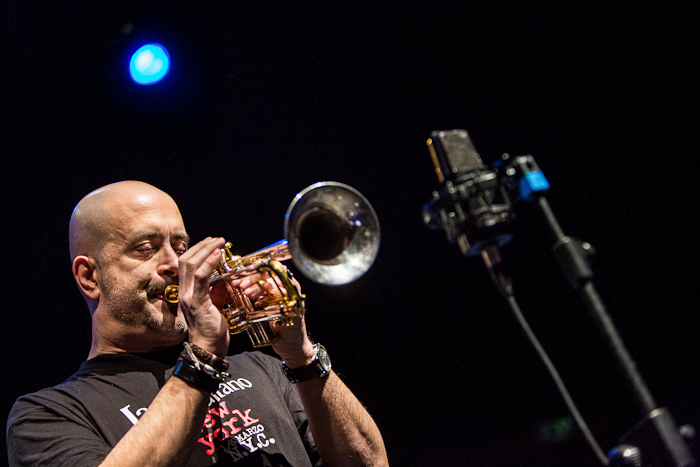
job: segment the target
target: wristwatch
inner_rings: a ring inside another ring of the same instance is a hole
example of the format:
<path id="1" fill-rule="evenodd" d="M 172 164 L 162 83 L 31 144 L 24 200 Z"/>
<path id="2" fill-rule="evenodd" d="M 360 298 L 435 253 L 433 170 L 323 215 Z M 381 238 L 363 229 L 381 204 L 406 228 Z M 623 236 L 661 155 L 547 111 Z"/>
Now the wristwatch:
<path id="1" fill-rule="evenodd" d="M 328 375 L 332 367 L 330 359 L 325 347 L 320 344 L 315 344 L 314 349 L 315 353 L 311 363 L 300 368 L 290 369 L 285 362 L 282 362 L 282 370 L 290 382 L 294 383 L 306 381 L 316 377 L 324 377 Z"/>

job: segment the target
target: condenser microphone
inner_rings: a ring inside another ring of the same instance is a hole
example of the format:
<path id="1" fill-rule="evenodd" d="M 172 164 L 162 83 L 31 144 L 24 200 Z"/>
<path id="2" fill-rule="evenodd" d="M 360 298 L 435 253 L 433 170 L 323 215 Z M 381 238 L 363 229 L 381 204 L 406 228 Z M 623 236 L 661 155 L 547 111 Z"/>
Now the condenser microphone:
<path id="1" fill-rule="evenodd" d="M 476 172 L 487 169 L 465 129 L 444 131 L 433 131 L 426 143 L 434 166 L 436 174 L 440 183 L 450 181 L 455 184 L 460 183 L 467 178 L 473 178 Z"/>
<path id="2" fill-rule="evenodd" d="M 478 255 L 486 245 L 494 244 L 501 246 L 512 239 L 508 226 L 512 218 L 511 205 L 504 187 L 500 183 L 497 172 L 485 166 L 466 130 L 455 130 L 433 131 L 427 141 L 428 148 L 441 189 L 433 193 L 433 198 L 424 206 L 423 221 L 431 228 L 444 230 L 449 241 L 457 244 L 464 255 L 469 256 Z"/>

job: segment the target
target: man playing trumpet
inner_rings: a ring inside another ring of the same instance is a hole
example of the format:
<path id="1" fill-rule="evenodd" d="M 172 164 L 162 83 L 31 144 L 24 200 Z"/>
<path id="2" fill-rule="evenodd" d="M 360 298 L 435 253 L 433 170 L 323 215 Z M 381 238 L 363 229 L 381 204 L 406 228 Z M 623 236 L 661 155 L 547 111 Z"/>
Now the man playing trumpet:
<path id="1" fill-rule="evenodd" d="M 207 238 L 191 247 L 177 204 L 165 193 L 145 182 L 127 181 L 102 187 L 80 200 L 70 220 L 70 251 L 74 277 L 92 316 L 92 342 L 88 358 L 74 375 L 59 385 L 18 399 L 8 421 L 8 454 L 11 465 L 141 466 L 268 465 L 274 466 L 343 465 L 388 465 L 384 444 L 375 422 L 329 366 L 324 348 L 309 341 L 303 317 L 295 317 L 293 327 L 272 326 L 279 337 L 272 347 L 286 365 L 286 377 L 276 359 L 254 351 L 226 357 L 230 341 L 229 326 L 219 310 L 226 294 L 225 287 L 210 287 L 209 278 L 221 259 L 222 238 Z M 274 287 L 273 279 L 254 274 L 231 282 L 253 300 Z M 163 295 L 166 286 L 179 284 L 179 305 L 166 302 Z"/>

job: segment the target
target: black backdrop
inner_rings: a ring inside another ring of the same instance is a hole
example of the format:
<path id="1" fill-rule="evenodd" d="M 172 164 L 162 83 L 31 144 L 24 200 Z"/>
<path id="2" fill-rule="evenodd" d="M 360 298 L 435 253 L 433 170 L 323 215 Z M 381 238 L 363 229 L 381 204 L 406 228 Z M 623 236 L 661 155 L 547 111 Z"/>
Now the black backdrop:
<path id="1" fill-rule="evenodd" d="M 13 1 L 3 5 L 2 221 L 5 243 L 2 266 L 4 332 L 2 365 L 3 417 L 17 396 L 62 381 L 85 359 L 89 346 L 89 315 L 71 279 L 67 247 L 67 220 L 81 196 L 102 185 L 124 179 L 141 179 L 168 191 L 179 204 L 192 238 L 223 235 L 243 254 L 281 239 L 283 215 L 295 192 L 319 180 L 337 180 L 356 187 L 372 202 L 382 225 L 382 245 L 374 268 L 353 284 L 331 289 L 304 282 L 311 334 L 329 348 L 335 366 L 373 414 L 383 433 L 392 465 L 595 465 L 595 459 L 576 430 L 561 439 L 544 436 L 543 427 L 567 413 L 547 374 L 493 288 L 479 259 L 464 259 L 442 234 L 424 228 L 420 211 L 437 185 L 424 143 L 431 130 L 466 128 L 487 164 L 504 152 L 533 155 L 553 186 L 547 196 L 566 233 L 591 242 L 598 250 L 596 283 L 620 331 L 659 404 L 669 407 L 680 424 L 700 422 L 698 350 L 696 206 L 698 3 L 609 2 L 599 5 L 558 2 L 464 2 L 354 3 L 345 7 L 316 1 L 212 5 L 178 2 L 124 2 L 99 8 L 85 1 Z M 576 295 L 568 289 L 551 257 L 543 224 L 532 207 L 519 206 L 515 240 L 504 250 L 515 276 L 516 296 L 605 450 L 639 418 L 632 401 Z M 170 45 L 174 72 L 161 86 L 136 89 L 118 73 L 130 41 L 156 38 Z M 117 34 L 126 19 L 132 19 L 131 34 Z M 242 336 L 233 346 L 247 348 Z"/>

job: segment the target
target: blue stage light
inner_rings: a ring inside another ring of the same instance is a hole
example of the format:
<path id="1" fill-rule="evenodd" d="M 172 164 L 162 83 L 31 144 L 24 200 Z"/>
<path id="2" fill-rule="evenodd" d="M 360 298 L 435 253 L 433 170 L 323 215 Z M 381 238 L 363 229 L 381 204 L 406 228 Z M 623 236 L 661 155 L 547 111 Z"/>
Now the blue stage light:
<path id="1" fill-rule="evenodd" d="M 130 63 L 130 72 L 133 80 L 137 83 L 143 85 L 148 85 L 153 84 L 161 80 L 169 72 L 169 55 L 166 48 L 160 44 L 152 43 L 141 47 L 132 55 Z"/>

